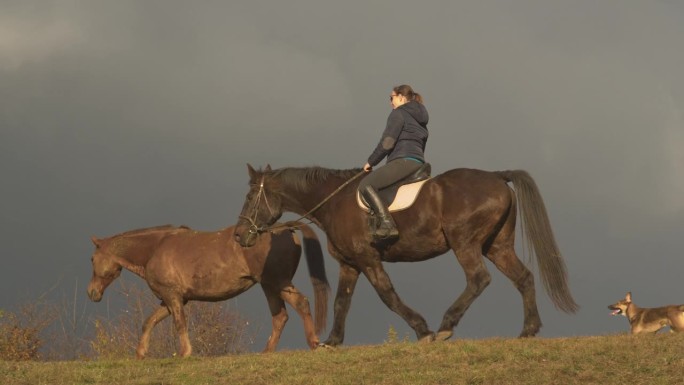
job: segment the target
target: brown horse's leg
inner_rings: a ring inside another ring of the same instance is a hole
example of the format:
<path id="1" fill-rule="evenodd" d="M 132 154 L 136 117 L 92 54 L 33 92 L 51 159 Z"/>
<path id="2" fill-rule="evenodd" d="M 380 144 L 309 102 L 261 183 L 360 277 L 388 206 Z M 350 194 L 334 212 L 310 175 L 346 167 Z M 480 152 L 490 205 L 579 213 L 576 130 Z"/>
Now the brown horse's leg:
<path id="1" fill-rule="evenodd" d="M 371 265 L 364 267 L 363 272 L 382 300 L 390 309 L 402 317 L 415 332 L 419 341 L 426 342 L 430 342 L 434 340 L 434 333 L 430 331 L 424 318 L 418 313 L 404 304 L 399 297 L 394 289 L 390 279 L 382 266 L 381 261 L 371 261 Z"/>
<path id="2" fill-rule="evenodd" d="M 481 294 L 491 281 L 491 277 L 485 265 L 481 254 L 478 248 L 470 248 L 468 249 L 454 250 L 458 261 L 464 270 L 466 277 L 466 288 L 453 304 L 449 307 L 444 316 L 436 338 L 439 340 L 445 340 L 451 337 L 454 329 L 466 311 L 476 298 Z"/>
<path id="3" fill-rule="evenodd" d="M 136 350 L 136 357 L 139 359 L 143 359 L 148 351 L 149 345 L 149 340 L 152 329 L 160 322 L 171 314 L 166 306 L 161 306 L 147 318 L 143 325 L 142 334 L 140 338 L 138 346 Z"/>
<path id="4" fill-rule="evenodd" d="M 524 325 L 519 337 L 533 337 L 538 333 L 542 325 L 536 302 L 536 298 L 534 280 L 532 273 L 527 269 L 523 263 L 517 256 L 512 245 L 498 248 L 497 245 L 493 245 L 491 249 L 488 251 L 487 256 L 505 276 L 511 280 L 522 296 L 524 309 Z"/>
<path id="5" fill-rule="evenodd" d="M 265 348 L 262 352 L 266 353 L 275 351 L 280 339 L 283 330 L 288 318 L 287 312 L 284 301 L 280 296 L 278 289 L 275 289 L 261 285 L 266 296 L 272 317 L 272 331 Z"/>
<path id="6" fill-rule="evenodd" d="M 359 276 L 359 272 L 356 268 L 344 263 L 340 263 L 338 286 L 336 296 L 334 302 L 334 308 L 333 312 L 334 318 L 332 328 L 328 338 L 324 343 L 325 345 L 336 346 L 342 343 L 344 339 L 346 318 L 351 304 L 351 299 Z M 334 252 L 330 250 L 332 254 Z"/>
<path id="7" fill-rule="evenodd" d="M 291 285 L 284 288 L 280 291 L 281 298 L 283 299 L 295 309 L 303 321 L 306 339 L 308 344 L 311 349 L 315 349 L 319 343 L 319 339 L 316 333 L 308 299 L 293 286 Z"/>
<path id="8" fill-rule="evenodd" d="M 179 297 L 175 297 L 167 301 L 165 297 L 164 301 L 169 309 L 169 311 L 173 317 L 174 323 L 180 342 L 179 356 L 186 357 L 190 356 L 192 352 L 192 348 L 188 332 L 186 316 L 184 310 L 184 302 Z"/>

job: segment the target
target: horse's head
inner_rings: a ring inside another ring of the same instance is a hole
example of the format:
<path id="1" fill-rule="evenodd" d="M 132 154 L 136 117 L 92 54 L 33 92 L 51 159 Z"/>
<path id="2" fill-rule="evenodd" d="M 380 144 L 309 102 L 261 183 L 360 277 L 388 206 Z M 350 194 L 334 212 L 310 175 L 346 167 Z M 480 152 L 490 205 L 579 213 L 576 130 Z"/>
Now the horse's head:
<path id="1" fill-rule="evenodd" d="M 87 289 L 87 293 L 90 299 L 95 302 L 99 302 L 102 298 L 104 291 L 111 282 L 118 278 L 121 273 L 122 265 L 116 262 L 114 256 L 108 253 L 106 245 L 102 240 L 92 237 L 91 239 L 95 246 L 95 250 L 91 258 L 93 270 L 93 274 Z"/>
<path id="2" fill-rule="evenodd" d="M 242 247 L 251 247 L 256 243 L 257 237 L 264 228 L 273 224 L 282 216 L 282 198 L 277 192 L 277 187 L 275 181 L 270 178 L 272 169 L 269 164 L 263 171 L 257 171 L 248 164 L 248 170 L 250 178 L 250 188 L 245 201 L 237 223 L 235 227 L 235 239 Z"/>

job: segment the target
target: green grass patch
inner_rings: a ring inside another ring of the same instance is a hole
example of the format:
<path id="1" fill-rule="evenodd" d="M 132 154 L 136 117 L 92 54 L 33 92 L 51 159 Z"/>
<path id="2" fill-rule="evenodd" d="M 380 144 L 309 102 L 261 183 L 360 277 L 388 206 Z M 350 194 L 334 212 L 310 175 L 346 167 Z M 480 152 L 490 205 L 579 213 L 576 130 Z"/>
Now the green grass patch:
<path id="1" fill-rule="evenodd" d="M 428 344 L 402 342 L 372 346 L 353 346 L 313 351 L 282 351 L 270 354 L 246 354 L 217 357 L 203 357 L 133 360 L 66 361 L 62 362 L 0 361 L 0 382 L 5 385 L 24 384 L 138 384 L 142 385 L 259 384 L 481 384 L 676 384 L 684 382 L 684 333 L 640 336 L 616 335 L 593 337 L 558 338 L 459 340 Z"/>

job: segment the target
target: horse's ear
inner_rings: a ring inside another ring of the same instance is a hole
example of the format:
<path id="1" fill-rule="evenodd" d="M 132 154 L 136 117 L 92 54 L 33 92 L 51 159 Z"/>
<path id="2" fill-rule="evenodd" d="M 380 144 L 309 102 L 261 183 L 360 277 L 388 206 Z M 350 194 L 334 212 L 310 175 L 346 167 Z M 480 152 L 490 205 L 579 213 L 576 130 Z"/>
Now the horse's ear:
<path id="1" fill-rule="evenodd" d="M 247 163 L 248 173 L 250 177 L 250 180 L 254 180 L 255 179 L 256 171 L 249 163 Z"/>
<path id="2" fill-rule="evenodd" d="M 99 247 L 100 245 L 100 240 L 94 236 L 91 236 L 91 240 L 96 247 Z"/>
<path id="3" fill-rule="evenodd" d="M 265 172 L 269 172 L 272 171 L 271 165 L 269 164 L 268 163 L 264 170 Z"/>
<path id="4" fill-rule="evenodd" d="M 631 292 L 628 292 L 625 297 L 625 300 L 629 302 L 633 301 L 632 300 L 631 297 Z"/>

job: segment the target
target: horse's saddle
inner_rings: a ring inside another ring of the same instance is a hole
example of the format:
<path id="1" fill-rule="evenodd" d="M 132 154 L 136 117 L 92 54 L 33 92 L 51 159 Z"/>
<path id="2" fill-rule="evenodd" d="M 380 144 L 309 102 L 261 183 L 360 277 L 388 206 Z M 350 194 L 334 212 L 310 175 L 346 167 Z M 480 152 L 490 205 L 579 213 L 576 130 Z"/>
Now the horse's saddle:
<path id="1" fill-rule="evenodd" d="M 416 172 L 378 191 L 380 197 L 387 206 L 390 212 L 399 211 L 407 208 L 412 205 L 425 182 L 430 179 L 431 167 L 430 163 L 424 163 Z M 357 190 L 357 202 L 360 208 L 367 212 L 371 211 L 368 204 Z"/>

